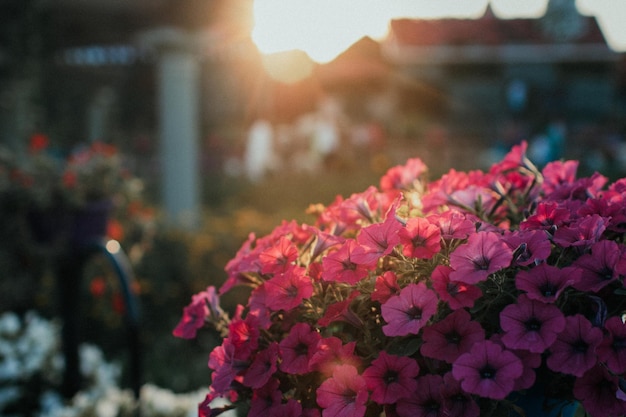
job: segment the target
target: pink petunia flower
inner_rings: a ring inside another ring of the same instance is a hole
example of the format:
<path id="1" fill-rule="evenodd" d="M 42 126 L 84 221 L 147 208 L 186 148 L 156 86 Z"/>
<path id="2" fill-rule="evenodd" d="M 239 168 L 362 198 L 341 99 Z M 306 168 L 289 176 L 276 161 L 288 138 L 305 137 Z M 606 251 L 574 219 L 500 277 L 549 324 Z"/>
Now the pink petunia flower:
<path id="1" fill-rule="evenodd" d="M 584 254 L 574 261 L 573 265 L 579 269 L 580 273 L 579 279 L 572 283 L 573 287 L 581 291 L 590 292 L 597 292 L 611 283 L 615 281 L 626 272 L 620 262 L 622 257 L 620 248 L 616 242 L 611 240 L 602 240 L 593 244 L 590 249 L 590 253 Z"/>
<path id="2" fill-rule="evenodd" d="M 417 387 L 417 383 L 415 379 L 419 373 L 419 367 L 416 361 L 412 358 L 392 355 L 382 350 L 379 355 L 363 373 L 362 375 L 366 382 L 368 388 L 371 392 L 371 400 L 379 404 L 392 404 L 403 398 L 410 396 Z"/>
<path id="3" fill-rule="evenodd" d="M 440 229 L 435 225 L 430 223 L 427 219 L 419 217 L 413 217 L 408 220 L 404 228 L 398 231 L 400 242 L 403 246 L 402 252 L 406 256 L 421 259 L 430 259 L 441 250 L 441 246 L 440 242 L 441 234 Z"/>
<path id="4" fill-rule="evenodd" d="M 595 365 L 580 378 L 577 378 L 574 384 L 573 393 L 576 399 L 580 401 L 585 411 L 592 417 L 618 417 L 623 416 L 626 412 L 626 402 L 618 398 L 616 394 L 619 390 L 618 381 L 618 377 L 609 373 L 605 368 L 600 365 Z"/>
<path id="5" fill-rule="evenodd" d="M 306 275 L 304 268 L 293 265 L 284 272 L 276 275 L 265 283 L 266 293 L 266 298 L 265 303 L 268 308 L 275 311 L 282 310 L 288 311 L 297 307 L 305 298 L 309 298 L 313 292 L 313 285 L 310 278 Z"/>
<path id="6" fill-rule="evenodd" d="M 259 255 L 259 261 L 261 264 L 261 272 L 264 274 L 272 274 L 285 273 L 296 259 L 298 255 L 298 249 L 290 239 L 282 235 L 276 243 L 263 251 Z"/>
<path id="7" fill-rule="evenodd" d="M 198 330 L 203 327 L 205 323 L 205 319 L 209 314 L 209 308 L 207 304 L 207 298 L 202 293 L 192 296 L 192 300 L 189 305 L 185 306 L 183 310 L 183 316 L 173 331 L 173 335 L 180 338 L 189 339 L 195 338 Z"/>
<path id="8" fill-rule="evenodd" d="M 578 313 L 577 315 L 566 317 L 566 325 L 564 330 L 558 335 L 557 339 L 552 345 L 549 350 L 550 354 L 547 359 L 547 365 L 551 370 L 581 377 L 585 372 L 593 367 L 597 363 L 596 353 L 596 349 L 602 341 L 603 336 L 602 332 L 599 328 L 593 327 L 587 319 Z"/>
<path id="9" fill-rule="evenodd" d="M 262 350 L 257 354 L 244 375 L 243 380 L 243 385 L 247 386 L 254 389 L 258 389 L 264 386 L 270 379 L 277 370 L 277 364 L 279 356 L 279 350 L 277 342 L 272 342 L 267 348 Z"/>
<path id="10" fill-rule="evenodd" d="M 399 294 L 401 289 L 397 282 L 397 277 L 395 273 L 391 271 L 386 271 L 381 275 L 376 278 L 375 284 L 374 291 L 371 295 L 372 301 L 377 301 L 383 304 L 390 298 L 395 295 Z"/>
<path id="11" fill-rule="evenodd" d="M 523 366 L 521 360 L 511 351 L 503 349 L 499 344 L 487 340 L 475 344 L 470 351 L 460 356 L 453 364 L 452 374 L 461 384 L 464 391 L 487 398 L 502 400 L 514 390 L 515 380 L 523 374 Z"/>
<path id="12" fill-rule="evenodd" d="M 398 233 L 402 226 L 392 213 L 388 215 L 383 223 L 376 223 L 362 228 L 356 239 L 358 244 L 352 254 L 352 259 L 355 263 L 367 266 L 375 265 L 378 261 L 380 257 L 387 255 L 401 242 Z"/>
<path id="13" fill-rule="evenodd" d="M 437 296 L 432 290 L 428 289 L 424 283 L 421 282 L 417 284 L 410 284 L 401 290 L 400 294 L 392 297 L 381 306 L 382 315 L 387 324 L 382 329 L 385 335 L 390 336 L 402 336 L 410 334 L 417 334 L 420 330 L 436 312 L 438 300 Z"/>
<path id="14" fill-rule="evenodd" d="M 418 180 L 428 169 L 421 159 L 417 158 L 413 158 L 408 160 L 405 164 L 392 167 L 383 175 L 380 181 L 380 187 L 382 191 L 405 190 L 410 188 L 414 185 L 414 181 Z"/>
<path id="15" fill-rule="evenodd" d="M 517 231 L 505 234 L 504 239 L 505 241 L 513 251 L 513 265 L 527 266 L 538 263 L 547 259 L 551 252 L 552 247 L 550 241 L 546 232 L 538 230 L 530 230 L 526 231 Z"/>
<path id="16" fill-rule="evenodd" d="M 531 352 L 542 353 L 553 344 L 558 334 L 565 328 L 565 318 L 559 308 L 552 304 L 546 304 L 542 302 L 530 299 L 527 295 L 523 294 L 517 298 L 517 303 L 507 305 L 500 313 L 500 325 L 503 331 L 502 342 L 507 348 L 527 350 Z"/>
<path id="17" fill-rule="evenodd" d="M 607 368 L 612 372 L 616 374 L 622 374 L 626 372 L 626 326 L 621 317 L 614 316 L 606 320 L 604 327 L 606 331 L 604 339 L 598 347 L 597 352 L 599 360 L 606 364 Z"/>
<path id="18" fill-rule="evenodd" d="M 309 325 L 305 323 L 299 322 L 294 325 L 288 335 L 279 342 L 279 349 L 282 360 L 279 366 L 280 370 L 286 373 L 295 374 L 303 374 L 310 371 L 310 366 L 309 362 L 315 352 L 317 344 L 321 338 L 319 333 L 311 329 Z"/>
<path id="19" fill-rule="evenodd" d="M 424 342 L 420 349 L 421 354 L 428 357 L 444 361 L 448 363 L 453 363 L 460 355 L 469 351 L 474 344 L 485 339 L 485 332 L 478 322 L 472 321 L 469 313 L 465 310 L 461 309 L 455 311 L 440 321 L 424 328 L 422 337 Z"/>
<path id="20" fill-rule="evenodd" d="M 318 405 L 323 408 L 322 417 L 363 417 L 365 414 L 368 395 L 365 379 L 359 374 L 354 366 L 348 365 L 342 365 L 334 369 L 332 377 L 326 380 L 318 387 L 316 392 Z"/>
<path id="21" fill-rule="evenodd" d="M 318 343 L 314 353 L 309 362 L 310 370 L 317 371 L 327 376 L 332 375 L 333 370 L 338 366 L 346 364 L 354 366 L 358 368 L 361 364 L 361 360 L 359 356 L 354 354 L 356 342 L 350 342 L 345 344 L 337 337 L 330 337 L 321 339 Z"/>
<path id="22" fill-rule="evenodd" d="M 436 225 L 440 228 L 441 236 L 444 240 L 449 241 L 453 239 L 466 239 L 471 234 L 476 233 L 476 225 L 467 216 L 459 211 L 451 209 L 441 213 L 430 215 L 426 217 L 431 223 Z"/>
<path id="23" fill-rule="evenodd" d="M 260 388 L 253 391 L 250 405 L 250 409 L 248 413 L 248 417 L 264 417 L 271 415 L 270 410 L 275 406 L 281 403 L 282 394 L 279 389 L 280 383 L 278 379 L 271 379 Z"/>
<path id="24" fill-rule="evenodd" d="M 442 397 L 443 415 L 447 417 L 480 417 L 480 409 L 473 397 L 462 390 L 460 382 L 455 379 L 451 372 L 447 372 L 443 377 L 443 387 L 441 391 Z"/>
<path id="25" fill-rule="evenodd" d="M 211 387 L 217 395 L 221 395 L 228 391 L 233 381 L 249 366 L 248 357 L 242 357 L 227 337 L 222 344 L 213 349 L 209 357 L 208 367 L 214 371 L 211 375 L 212 381 Z"/>
<path id="26" fill-rule="evenodd" d="M 477 286 L 460 282 L 454 282 L 450 280 L 450 274 L 453 270 L 449 266 L 443 265 L 437 265 L 431 275 L 432 284 L 433 288 L 437 293 L 441 300 L 446 301 L 451 309 L 455 310 L 466 307 L 469 308 L 473 307 L 475 301 L 482 296 L 482 290 Z"/>
<path id="27" fill-rule="evenodd" d="M 489 275 L 497 271 L 510 265 L 512 258 L 512 250 L 504 243 L 499 235 L 491 232 L 479 232 L 470 236 L 467 243 L 460 246 L 450 255 L 450 266 L 455 270 L 450 273 L 450 280 L 473 284 L 486 280 Z"/>
<path id="28" fill-rule="evenodd" d="M 573 268 L 568 267 L 561 269 L 555 266 L 543 263 L 527 270 L 520 270 L 515 277 L 515 283 L 517 288 L 526 292 L 529 298 L 547 303 L 554 303 L 565 289 L 574 282 L 577 275 Z"/>
<path id="29" fill-rule="evenodd" d="M 339 249 L 330 253 L 322 259 L 322 264 L 323 268 L 322 275 L 323 280 L 331 282 L 342 282 L 350 284 L 355 284 L 368 275 L 368 269 L 364 266 L 353 262 L 352 257 L 354 252 L 358 245 L 354 239 L 348 239 L 341 245 Z"/>
<path id="30" fill-rule="evenodd" d="M 553 232 L 569 221 L 570 215 L 570 211 L 565 208 L 560 207 L 556 202 L 540 202 L 537 206 L 535 213 L 530 216 L 524 221 L 520 222 L 520 230 L 544 230 Z"/>
<path id="31" fill-rule="evenodd" d="M 417 378 L 417 388 L 413 391 L 411 396 L 400 399 L 396 408 L 399 417 L 436 417 L 445 415 L 444 412 L 442 391 L 444 387 L 442 375 L 428 374 Z"/>
<path id="32" fill-rule="evenodd" d="M 572 222 L 568 225 L 557 229 L 554 235 L 553 242 L 562 247 L 575 247 L 580 249 L 581 251 L 587 249 L 600 240 L 605 230 L 609 220 L 596 214 L 585 217 L 580 218 Z"/>

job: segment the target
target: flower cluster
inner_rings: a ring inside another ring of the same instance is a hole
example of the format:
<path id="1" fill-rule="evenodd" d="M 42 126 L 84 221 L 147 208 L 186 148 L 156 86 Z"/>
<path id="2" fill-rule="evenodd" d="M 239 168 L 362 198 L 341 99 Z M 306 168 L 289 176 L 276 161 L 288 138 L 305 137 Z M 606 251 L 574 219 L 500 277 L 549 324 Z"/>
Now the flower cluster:
<path id="1" fill-rule="evenodd" d="M 194 296 L 173 334 L 190 339 L 206 324 L 216 325 L 225 338 L 210 354 L 208 363 L 213 379 L 205 401 L 199 405 L 200 416 L 218 415 L 210 401 L 223 396 L 250 416 L 419 416 L 477 417 L 521 412 L 530 392 L 537 391 L 560 407 L 574 402 L 593 417 L 626 415 L 626 394 L 623 376 L 626 371 L 626 300 L 623 280 L 626 273 L 626 178 L 611 183 L 599 173 L 577 179 L 577 161 L 552 161 L 540 171 L 525 157 L 527 143 L 521 143 L 487 171 L 449 172 L 433 182 L 426 182 L 427 167 L 417 158 L 387 171 L 378 186 L 309 210 L 317 216 L 313 225 L 284 222 L 263 238 L 251 235 L 226 267 L 227 279 L 218 291 L 213 286 Z M 219 307 L 219 296 L 242 284 L 252 288 L 247 304 L 239 306 L 230 319 Z"/>
<path id="2" fill-rule="evenodd" d="M 35 134 L 31 138 L 25 155 L 15 154 L 6 150 L 0 151 L 0 191 L 9 192 L 27 200 L 28 204 L 39 209 L 55 208 L 62 206 L 79 207 L 89 202 L 114 198 L 121 195 L 138 195 L 142 186 L 139 180 L 133 178 L 128 170 L 124 168 L 122 158 L 116 147 L 102 142 L 97 142 L 77 147 L 67 157 L 50 146 L 48 138 L 42 134 Z"/>

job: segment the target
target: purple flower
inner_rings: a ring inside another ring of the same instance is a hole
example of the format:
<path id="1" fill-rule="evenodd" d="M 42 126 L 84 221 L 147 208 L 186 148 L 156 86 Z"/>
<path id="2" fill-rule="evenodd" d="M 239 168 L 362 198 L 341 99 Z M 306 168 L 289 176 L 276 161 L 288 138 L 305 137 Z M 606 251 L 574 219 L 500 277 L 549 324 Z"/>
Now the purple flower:
<path id="1" fill-rule="evenodd" d="M 626 326 L 621 317 L 614 316 L 606 320 L 604 326 L 606 330 L 605 337 L 597 349 L 597 353 L 600 360 L 605 363 L 608 369 L 615 374 L 622 374 L 626 372 Z"/>
<path id="2" fill-rule="evenodd" d="M 309 362 L 315 351 L 317 344 L 321 337 L 317 332 L 312 330 L 308 324 L 299 322 L 294 325 L 289 333 L 279 344 L 280 352 L 282 359 L 280 366 L 280 370 L 287 373 L 296 374 L 303 374 L 309 372 L 310 369 Z"/>
<path id="3" fill-rule="evenodd" d="M 424 328 L 422 337 L 424 342 L 420 350 L 421 354 L 427 357 L 442 360 L 449 363 L 453 363 L 460 355 L 469 351 L 474 344 L 485 339 L 485 333 L 479 323 L 471 320 L 470 314 L 465 310 L 461 309 L 452 313 L 439 322 L 433 324 Z"/>
<path id="4" fill-rule="evenodd" d="M 517 303 L 506 306 L 500 313 L 500 325 L 503 330 L 502 341 L 507 348 L 527 350 L 531 352 L 541 353 L 554 343 L 558 334 L 565 328 L 565 318 L 559 308 L 551 304 L 547 304 L 531 299 L 523 294 L 517 298 Z"/>
<path id="5" fill-rule="evenodd" d="M 585 372 L 593 367 L 597 363 L 596 352 L 597 346 L 601 343 L 603 335 L 601 330 L 592 326 L 590 322 L 581 315 L 577 314 L 578 315 L 566 317 L 566 325 L 564 330 L 558 335 L 557 339 L 550 348 L 550 354 L 547 359 L 547 365 L 551 370 L 581 377 Z"/>
<path id="6" fill-rule="evenodd" d="M 515 384 L 515 380 L 523 374 L 523 366 L 521 360 L 512 352 L 502 348 L 499 344 L 487 340 L 474 344 L 470 352 L 461 355 L 454 363 L 452 370 L 453 377 L 459 381 L 464 391 L 484 397 L 499 400 L 503 399 L 513 391 Z"/>
<path id="7" fill-rule="evenodd" d="M 617 280 L 620 274 L 626 272 L 619 265 L 621 257 L 620 248 L 616 242 L 609 240 L 602 240 L 592 245 L 590 249 L 591 253 L 583 254 L 572 264 L 580 269 L 580 274 L 579 279 L 572 284 L 577 290 L 588 292 L 597 292 L 614 281 Z"/>
<path id="8" fill-rule="evenodd" d="M 470 236 L 467 243 L 458 247 L 450 256 L 450 265 L 454 270 L 450 275 L 450 280 L 473 284 L 486 280 L 489 275 L 497 271 L 510 265 L 512 258 L 512 251 L 506 243 L 504 243 L 500 236 L 492 232 L 479 232 Z"/>
<path id="9" fill-rule="evenodd" d="M 363 373 L 368 388 L 371 392 L 371 400 L 379 404 L 392 404 L 403 398 L 410 396 L 417 387 L 417 383 L 415 379 L 419 373 L 419 366 L 413 358 L 391 355 L 382 350 L 379 355 Z"/>
<path id="10" fill-rule="evenodd" d="M 410 334 L 417 334 L 420 330 L 436 312 L 438 300 L 437 296 L 432 290 L 428 289 L 424 283 L 421 282 L 417 284 L 410 284 L 401 290 L 400 294 L 392 297 L 381 306 L 382 315 L 387 324 L 382 328 L 385 335 L 390 336 L 402 336 Z"/>
<path id="11" fill-rule="evenodd" d="M 443 378 L 439 375 L 424 375 L 417 379 L 416 389 L 412 393 L 412 395 L 399 400 L 396 410 L 399 417 L 436 417 L 443 416 L 443 398 L 442 394 L 443 384 Z"/>
<path id="12" fill-rule="evenodd" d="M 563 269 L 544 263 L 527 270 L 520 270 L 515 277 L 515 283 L 517 288 L 521 290 L 526 291 L 528 298 L 546 303 L 554 303 L 566 287 L 572 284 L 575 280 L 576 273 L 573 268 L 565 268 Z"/>

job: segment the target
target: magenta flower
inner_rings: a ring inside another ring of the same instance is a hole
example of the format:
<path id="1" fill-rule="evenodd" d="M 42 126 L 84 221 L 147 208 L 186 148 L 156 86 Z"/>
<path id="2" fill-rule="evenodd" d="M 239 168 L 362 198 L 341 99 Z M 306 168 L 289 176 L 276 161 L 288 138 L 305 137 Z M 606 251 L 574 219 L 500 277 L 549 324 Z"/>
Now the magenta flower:
<path id="1" fill-rule="evenodd" d="M 357 297 L 360 293 L 356 289 L 350 293 L 350 295 L 345 299 L 334 303 L 328 306 L 323 317 L 318 320 L 318 326 L 327 326 L 336 321 L 341 321 L 349 323 L 358 328 L 363 325 L 361 318 L 350 309 L 350 305 L 353 299 Z"/>
<path id="2" fill-rule="evenodd" d="M 512 258 L 512 250 L 502 241 L 501 237 L 494 233 L 490 232 L 479 232 L 470 236 L 467 243 L 458 247 L 450 256 L 450 266 L 454 269 L 449 276 L 452 281 L 456 281 L 473 284 L 486 280 L 489 275 L 497 271 L 510 265 Z"/>
<path id="3" fill-rule="evenodd" d="M 577 314 L 578 315 L 566 317 L 566 325 L 564 330 L 558 335 L 557 339 L 552 345 L 549 350 L 550 354 L 547 359 L 547 365 L 551 370 L 580 377 L 597 363 L 596 353 L 596 349 L 601 343 L 603 336 L 602 332 L 599 328 L 593 327 L 589 321 L 581 315 Z"/>
<path id="4" fill-rule="evenodd" d="M 574 269 L 568 267 L 563 269 L 544 263 L 527 270 L 520 270 L 515 277 L 515 283 L 517 288 L 523 291 L 526 291 L 527 295 L 530 299 L 541 301 L 545 303 L 554 303 L 558 298 L 567 286 L 571 285 L 575 280 L 577 273 Z"/>
<path id="5" fill-rule="evenodd" d="M 404 228 L 400 229 L 398 233 L 400 242 L 403 246 L 402 252 L 406 256 L 421 259 L 431 259 L 435 254 L 439 252 L 441 248 L 440 241 L 441 236 L 440 229 L 435 225 L 430 223 L 427 219 L 419 217 L 409 218 Z"/>
<path id="6" fill-rule="evenodd" d="M 362 375 L 366 382 L 367 387 L 371 392 L 371 400 L 379 404 L 392 404 L 403 398 L 410 396 L 417 387 L 417 383 L 415 379 L 419 373 L 419 366 L 413 358 L 391 355 L 382 350 L 379 355 L 363 373 Z"/>
<path id="7" fill-rule="evenodd" d="M 476 233 L 476 227 L 473 221 L 469 220 L 466 215 L 454 209 L 450 209 L 439 214 L 434 214 L 427 217 L 430 223 L 437 225 L 440 229 L 441 236 L 444 240 L 449 241 L 453 239 L 466 239 L 471 234 Z"/>
<path id="8" fill-rule="evenodd" d="M 618 417 L 623 416 L 626 412 L 626 402 L 619 399 L 616 393 L 620 390 L 618 383 L 618 377 L 610 374 L 605 368 L 600 365 L 595 365 L 580 378 L 576 378 L 573 391 L 575 398 L 580 401 L 585 411 L 592 417 Z"/>
<path id="9" fill-rule="evenodd" d="M 368 395 L 365 379 L 359 374 L 354 366 L 348 365 L 342 365 L 334 369 L 332 377 L 324 381 L 317 389 L 317 402 L 319 406 L 323 408 L 322 417 L 363 417 L 365 414 Z"/>
<path id="10" fill-rule="evenodd" d="M 492 399 L 501 400 L 511 393 L 515 385 L 515 380 L 523 374 L 523 366 L 521 360 L 511 351 L 503 349 L 499 344 L 486 340 L 475 344 L 470 351 L 461 355 L 453 364 L 452 373 L 455 379 L 460 381 L 462 389 L 469 393 Z"/>
<path id="11" fill-rule="evenodd" d="M 558 334 L 565 328 L 565 318 L 559 308 L 553 305 L 531 299 L 523 294 L 518 297 L 516 304 L 509 304 L 500 312 L 500 325 L 503 330 L 502 341 L 507 348 L 527 350 L 531 352 L 541 353 L 554 343 Z"/>
<path id="12" fill-rule="evenodd" d="M 400 399 L 396 408 L 399 417 L 439 417 L 445 415 L 444 411 L 442 391 L 444 387 L 443 382 L 443 377 L 440 375 L 434 375 L 428 374 L 418 378 L 416 383 L 417 387 L 412 393 L 412 395 Z"/>
<path id="13" fill-rule="evenodd" d="M 313 294 L 313 285 L 310 278 L 306 276 L 304 268 L 296 266 L 292 266 L 283 273 L 279 273 L 269 280 L 265 282 L 266 292 L 266 298 L 265 303 L 268 308 L 275 311 L 282 310 L 288 311 L 299 306 L 303 299 L 308 298 Z"/>
<path id="14" fill-rule="evenodd" d="M 447 302 L 451 309 L 456 310 L 465 307 L 469 308 L 473 307 L 475 301 L 482 296 L 482 292 L 480 288 L 476 286 L 462 282 L 454 282 L 450 280 L 450 274 L 453 270 L 449 266 L 443 265 L 438 265 L 433 271 L 431 277 L 433 289 L 436 291 L 440 299 Z"/>
<path id="15" fill-rule="evenodd" d="M 382 328 L 385 335 L 390 336 L 402 336 L 410 334 L 417 334 L 420 330 L 436 312 L 438 300 L 436 295 L 432 290 L 428 289 L 424 283 L 421 282 L 417 284 L 410 284 L 401 290 L 399 295 L 391 297 L 386 303 L 382 304 L 381 309 L 382 315 L 387 324 Z"/>
<path id="16" fill-rule="evenodd" d="M 173 331 L 173 335 L 180 338 L 189 339 L 196 338 L 197 330 L 203 327 L 205 323 L 205 319 L 209 314 L 209 309 L 207 305 L 207 299 L 203 293 L 192 296 L 192 301 L 183 310 L 183 316 Z"/>
<path id="17" fill-rule="evenodd" d="M 250 410 L 248 413 L 248 417 L 265 417 L 271 414 L 270 410 L 275 406 L 281 403 L 282 394 L 279 389 L 280 383 L 278 379 L 270 379 L 265 385 L 260 388 L 253 391 L 250 406 Z"/>
<path id="18" fill-rule="evenodd" d="M 576 220 L 565 227 L 557 229 L 554 235 L 553 242 L 563 247 L 568 247 L 572 246 L 583 250 L 588 248 L 600 240 L 605 230 L 608 223 L 608 219 L 598 216 L 600 215 L 594 214 Z"/>
<path id="19" fill-rule="evenodd" d="M 405 190 L 411 188 L 414 184 L 412 183 L 420 178 L 427 170 L 426 165 L 418 158 L 411 158 L 403 165 L 395 166 L 387 170 L 386 174 L 380 179 L 380 187 L 382 191 Z"/>
<path id="20" fill-rule="evenodd" d="M 565 208 L 559 207 L 557 203 L 553 202 L 540 202 L 537 206 L 535 213 L 530 216 L 524 221 L 520 223 L 520 230 L 543 230 L 552 232 L 566 223 L 570 217 L 570 211 Z"/>
<path id="21" fill-rule="evenodd" d="M 616 242 L 611 240 L 602 240 L 592 245 L 590 249 L 591 253 L 583 254 L 572 264 L 579 269 L 580 273 L 579 279 L 572 283 L 573 287 L 581 291 L 590 292 L 597 292 L 612 282 L 616 281 L 620 275 L 624 275 L 626 271 L 622 266 L 621 259 L 622 257 L 620 248 Z"/>
<path id="22" fill-rule="evenodd" d="M 507 234 L 503 237 L 505 241 L 513 251 L 513 264 L 516 265 L 526 266 L 538 263 L 547 259 L 551 252 L 551 243 L 547 235 L 544 231 L 536 230 L 530 230 L 526 231 L 518 231 Z"/>
<path id="23" fill-rule="evenodd" d="M 249 365 L 248 358 L 240 356 L 235 347 L 228 338 L 223 341 L 222 345 L 217 346 L 210 354 L 209 358 L 208 367 L 214 371 L 211 375 L 212 379 L 212 388 L 218 396 L 223 394 L 229 390 L 232 383 Z"/>
<path id="24" fill-rule="evenodd" d="M 292 264 L 296 259 L 298 255 L 298 249 L 291 240 L 284 236 L 281 236 L 277 242 L 259 254 L 259 260 L 261 264 L 261 272 L 265 274 L 272 273 L 270 274 L 284 273 Z"/>
<path id="25" fill-rule="evenodd" d="M 322 259 L 322 264 L 323 268 L 322 275 L 323 280 L 331 282 L 342 282 L 350 284 L 355 284 L 368 275 L 368 270 L 365 266 L 359 265 L 352 261 L 353 254 L 358 245 L 354 239 L 348 239 L 341 245 L 339 249 L 330 253 Z"/>
<path id="26" fill-rule="evenodd" d="M 257 354 L 244 375 L 243 382 L 244 385 L 254 389 L 258 389 L 264 386 L 270 379 L 277 370 L 277 364 L 279 356 L 279 350 L 277 342 L 272 342 L 266 349 L 262 350 Z"/>
<path id="27" fill-rule="evenodd" d="M 383 223 L 376 223 L 362 228 L 356 239 L 358 244 L 352 254 L 352 260 L 358 264 L 369 266 L 374 265 L 378 262 L 379 258 L 390 253 L 400 242 L 398 232 L 402 226 L 392 213 L 388 215 Z"/>
<path id="28" fill-rule="evenodd" d="M 279 366 L 280 370 L 286 373 L 295 374 L 303 374 L 310 371 L 310 367 L 309 362 L 315 352 L 317 344 L 321 338 L 319 333 L 311 329 L 309 325 L 305 323 L 299 322 L 294 325 L 288 335 L 279 342 L 279 349 L 282 360 Z"/>
<path id="29" fill-rule="evenodd" d="M 443 387 L 441 391 L 442 397 L 443 415 L 447 417 L 480 417 L 480 408 L 472 396 L 462 390 L 461 385 L 454 377 L 451 372 L 447 372 L 443 377 Z"/>
<path id="30" fill-rule="evenodd" d="M 424 327 L 422 336 L 424 343 L 421 347 L 420 351 L 422 355 L 432 358 L 442 360 L 448 363 L 453 363 L 460 355 L 469 351 L 474 344 L 485 339 L 485 333 L 479 323 L 471 320 L 470 314 L 465 310 L 461 309 L 455 311 L 440 321 L 429 326 Z"/>
<path id="31" fill-rule="evenodd" d="M 400 293 L 400 288 L 397 282 L 397 277 L 395 273 L 391 271 L 386 271 L 381 275 L 376 278 L 375 284 L 374 291 L 371 296 L 372 301 L 377 301 L 382 304 L 386 302 L 391 297 Z"/>
<path id="32" fill-rule="evenodd" d="M 319 341 L 314 353 L 309 362 L 310 369 L 313 371 L 318 371 L 325 375 L 330 376 L 336 367 L 345 364 L 360 367 L 361 361 L 360 357 L 353 353 L 357 342 L 350 342 L 345 344 L 337 337 L 333 337 L 324 338 Z"/>
<path id="33" fill-rule="evenodd" d="M 620 317 L 614 316 L 606 320 L 604 327 L 606 331 L 604 339 L 598 347 L 597 352 L 599 360 L 606 364 L 607 368 L 612 372 L 616 374 L 622 374 L 626 372 L 626 326 Z"/>

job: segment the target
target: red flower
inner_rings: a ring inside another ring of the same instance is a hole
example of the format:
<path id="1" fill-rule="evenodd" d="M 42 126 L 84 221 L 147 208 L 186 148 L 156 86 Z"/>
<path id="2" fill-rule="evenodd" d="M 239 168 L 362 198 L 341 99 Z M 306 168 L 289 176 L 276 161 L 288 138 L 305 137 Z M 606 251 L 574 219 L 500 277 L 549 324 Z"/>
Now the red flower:
<path id="1" fill-rule="evenodd" d="M 432 284 L 433 288 L 437 293 L 441 300 L 446 301 L 451 309 L 456 310 L 465 307 L 472 307 L 475 301 L 482 296 L 482 292 L 480 288 L 476 286 L 462 282 L 455 282 L 450 280 L 450 275 L 453 270 L 449 266 L 443 265 L 437 265 L 431 275 Z"/>
<path id="2" fill-rule="evenodd" d="M 196 337 L 197 330 L 203 327 L 205 323 L 205 319 L 209 313 L 209 310 L 206 303 L 206 298 L 199 294 L 197 294 L 192 297 L 192 301 L 183 309 L 183 316 L 173 331 L 174 336 L 187 339 L 192 339 Z"/>
<path id="3" fill-rule="evenodd" d="M 400 293 L 400 287 L 397 282 L 397 278 L 396 274 L 391 271 L 387 271 L 376 278 L 375 284 L 374 291 L 371 295 L 372 301 L 377 301 L 383 304 L 391 297 Z"/>
<path id="4" fill-rule="evenodd" d="M 323 270 L 322 275 L 322 280 L 333 282 L 344 282 L 350 284 L 355 284 L 368 274 L 368 270 L 365 266 L 355 263 L 352 259 L 357 243 L 352 239 L 348 239 L 342 244 L 340 248 L 324 257 L 322 261 Z"/>
<path id="5" fill-rule="evenodd" d="M 28 149 L 30 153 L 37 153 L 47 148 L 49 144 L 49 139 L 45 134 L 41 133 L 34 133 L 29 140 L 29 144 Z"/>
<path id="6" fill-rule="evenodd" d="M 435 225 L 430 223 L 427 219 L 419 217 L 415 217 L 408 220 L 405 227 L 399 230 L 398 234 L 400 242 L 403 246 L 403 254 L 408 257 L 423 259 L 431 259 L 435 254 L 439 252 L 441 248 L 440 241 L 441 236 L 440 229 Z"/>
<path id="7" fill-rule="evenodd" d="M 310 278 L 306 276 L 304 268 L 297 266 L 292 266 L 283 273 L 279 273 L 269 280 L 265 282 L 266 292 L 266 306 L 274 311 L 283 310 L 289 311 L 299 306 L 303 299 L 308 298 L 313 294 L 313 285 Z"/>
<path id="8" fill-rule="evenodd" d="M 272 274 L 285 273 L 296 259 L 298 255 L 298 250 L 291 240 L 286 237 L 282 236 L 276 243 L 259 254 L 259 260 L 261 264 L 261 273 L 266 274 L 270 273 Z"/>

